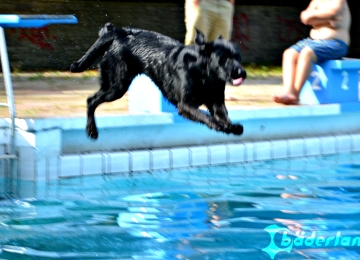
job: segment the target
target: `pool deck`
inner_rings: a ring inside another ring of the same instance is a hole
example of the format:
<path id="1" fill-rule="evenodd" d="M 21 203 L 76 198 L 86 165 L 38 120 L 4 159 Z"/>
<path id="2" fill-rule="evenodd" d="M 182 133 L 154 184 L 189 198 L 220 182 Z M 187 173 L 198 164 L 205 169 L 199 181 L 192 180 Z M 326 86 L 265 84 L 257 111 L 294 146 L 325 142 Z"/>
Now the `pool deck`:
<path id="1" fill-rule="evenodd" d="M 114 102 L 101 105 L 96 112 L 100 135 L 97 142 L 87 138 L 84 130 L 86 123 L 86 98 L 96 92 L 99 86 L 96 72 L 73 74 L 63 73 L 13 73 L 12 78 L 17 114 L 16 126 L 17 174 L 18 178 L 27 180 L 64 178 L 83 175 L 160 170 L 222 164 L 250 162 L 265 160 L 332 154 L 344 152 L 360 152 L 360 144 L 359 105 L 356 111 L 352 111 L 340 104 L 287 106 L 274 103 L 271 98 L 272 94 L 280 92 L 282 88 L 281 77 L 257 78 L 249 78 L 239 87 L 226 87 L 226 94 L 234 99 L 226 102 L 230 119 L 235 123 L 243 124 L 245 131 L 241 136 L 227 135 L 211 130 L 204 126 L 183 119 L 175 113 L 133 113 L 128 110 L 128 95 Z M 0 154 L 5 154 L 10 140 L 8 118 L 9 114 L 6 108 L 0 108 Z M 4 83 L 0 76 L 0 102 L 6 102 Z M 8 164 L 0 162 L 0 176 L 9 169 Z"/>
<path id="2" fill-rule="evenodd" d="M 12 76 L 14 95 L 16 106 L 17 118 L 41 118 L 64 117 L 84 117 L 86 114 L 86 98 L 98 90 L 99 86 L 98 80 L 96 73 L 86 74 L 73 74 L 65 72 L 57 73 L 14 73 Z M 277 76 L 268 78 L 263 77 L 247 79 L 244 84 L 239 87 L 233 87 L 229 84 L 226 89 L 226 95 L 234 99 L 225 102 L 229 109 L 233 109 L 239 107 L 257 107 L 261 108 L 268 107 L 286 107 L 282 105 L 272 102 L 271 95 L 280 91 L 282 87 L 281 82 L 281 77 Z M 121 114 L 128 113 L 128 97 L 126 93 L 123 98 L 111 103 L 102 104 L 96 111 L 96 115 Z M 6 96 L 3 77 L 0 73 L 0 103 L 6 102 Z M 0 118 L 9 116 L 7 108 L 0 107 Z"/>

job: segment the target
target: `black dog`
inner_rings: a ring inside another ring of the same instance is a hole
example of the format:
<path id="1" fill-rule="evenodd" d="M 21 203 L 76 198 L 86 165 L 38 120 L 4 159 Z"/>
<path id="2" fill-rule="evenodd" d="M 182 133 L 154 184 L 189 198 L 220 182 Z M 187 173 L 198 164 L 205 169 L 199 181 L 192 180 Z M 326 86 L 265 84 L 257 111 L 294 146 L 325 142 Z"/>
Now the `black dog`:
<path id="1" fill-rule="evenodd" d="M 246 73 L 241 64 L 241 57 L 238 49 L 234 44 L 219 37 L 216 41 L 207 43 L 203 34 L 197 30 L 195 45 L 186 46 L 175 40 L 155 32 L 137 29 L 123 28 L 113 28 L 112 24 L 108 23 L 99 32 L 99 38 L 81 59 L 71 65 L 70 72 L 82 72 L 93 64 L 97 58 L 102 57 L 99 66 L 101 89 L 87 100 L 87 124 L 86 129 L 88 136 L 94 139 L 99 138 L 94 116 L 95 110 L 102 102 L 111 102 L 120 98 L 125 94 L 134 78 L 138 75 L 143 73 L 150 77 L 169 101 L 176 106 L 179 114 L 186 118 L 196 122 L 206 124 L 209 128 L 229 134 L 241 135 L 243 131 L 242 125 L 231 123 L 224 102 L 224 93 L 226 82 L 230 82 L 234 85 L 240 85 L 246 77 Z M 209 112 L 208 114 L 198 109 L 201 105 L 205 105 Z"/>

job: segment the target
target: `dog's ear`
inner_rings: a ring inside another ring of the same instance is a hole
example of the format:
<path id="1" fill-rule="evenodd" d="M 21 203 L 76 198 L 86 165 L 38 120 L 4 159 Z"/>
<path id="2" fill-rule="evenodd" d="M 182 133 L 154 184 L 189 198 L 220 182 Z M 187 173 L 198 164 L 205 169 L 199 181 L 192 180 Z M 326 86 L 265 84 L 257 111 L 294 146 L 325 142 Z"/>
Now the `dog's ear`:
<path id="1" fill-rule="evenodd" d="M 113 24 L 108 22 L 109 23 L 106 23 L 104 27 L 100 29 L 98 33 L 99 37 L 103 36 L 106 33 L 113 30 L 114 28 Z"/>
<path id="2" fill-rule="evenodd" d="M 195 41 L 195 46 L 196 44 L 199 48 L 200 46 L 200 50 L 204 50 L 206 42 L 205 36 L 202 32 L 195 28 L 196 32 Z"/>
<path id="3" fill-rule="evenodd" d="M 98 32 L 98 36 L 100 37 L 105 34 L 104 28 L 100 28 Z"/>
<path id="4" fill-rule="evenodd" d="M 113 30 L 114 27 L 113 24 L 108 22 L 108 23 L 105 24 L 105 27 L 107 31 L 109 31 Z"/>

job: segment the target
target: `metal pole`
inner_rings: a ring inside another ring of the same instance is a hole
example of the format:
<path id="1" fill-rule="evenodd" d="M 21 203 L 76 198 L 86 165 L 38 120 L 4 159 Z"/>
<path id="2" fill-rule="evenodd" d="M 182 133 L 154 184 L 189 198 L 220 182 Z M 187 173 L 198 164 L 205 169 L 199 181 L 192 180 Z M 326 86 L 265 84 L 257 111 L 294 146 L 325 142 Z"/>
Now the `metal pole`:
<path id="1" fill-rule="evenodd" d="M 7 50 L 4 29 L 0 26 L 0 54 L 4 80 L 7 95 L 7 99 L 10 116 L 11 124 L 10 149 L 9 153 L 10 161 L 10 170 L 13 174 L 12 178 L 16 176 L 14 174 L 15 172 L 15 166 L 14 161 L 16 157 L 15 154 L 15 122 L 16 114 L 14 100 L 12 83 L 11 78 L 10 69 Z"/>

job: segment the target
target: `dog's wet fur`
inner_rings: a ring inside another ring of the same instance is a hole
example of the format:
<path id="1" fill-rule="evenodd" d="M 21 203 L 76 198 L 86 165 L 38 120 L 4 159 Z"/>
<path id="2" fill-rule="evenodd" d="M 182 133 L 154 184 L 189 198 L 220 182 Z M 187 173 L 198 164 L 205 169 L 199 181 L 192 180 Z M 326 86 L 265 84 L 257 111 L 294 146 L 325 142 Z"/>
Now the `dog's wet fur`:
<path id="1" fill-rule="evenodd" d="M 241 64 L 241 57 L 238 47 L 230 41 L 224 40 L 220 37 L 214 41 L 207 43 L 203 34 L 197 30 L 194 45 L 185 46 L 178 41 L 158 33 L 139 29 L 127 28 L 114 28 L 111 23 L 107 23 L 99 32 L 99 38 L 80 60 L 73 63 L 70 68 L 70 72 L 82 72 L 88 68 L 100 57 L 99 67 L 100 81 L 100 90 L 87 99 L 87 120 L 86 131 L 89 137 L 94 139 L 98 139 L 98 132 L 95 121 L 95 110 L 100 104 L 120 99 L 127 91 L 133 79 L 140 74 L 146 74 L 159 88 L 166 99 L 176 106 L 178 113 L 185 118 L 207 125 L 209 128 L 229 134 L 241 135 L 243 131 L 243 126 L 239 124 L 231 124 L 224 101 L 224 94 L 226 82 L 239 86 L 246 77 L 246 72 Z M 209 114 L 198 108 L 203 105 L 208 109 Z"/>

